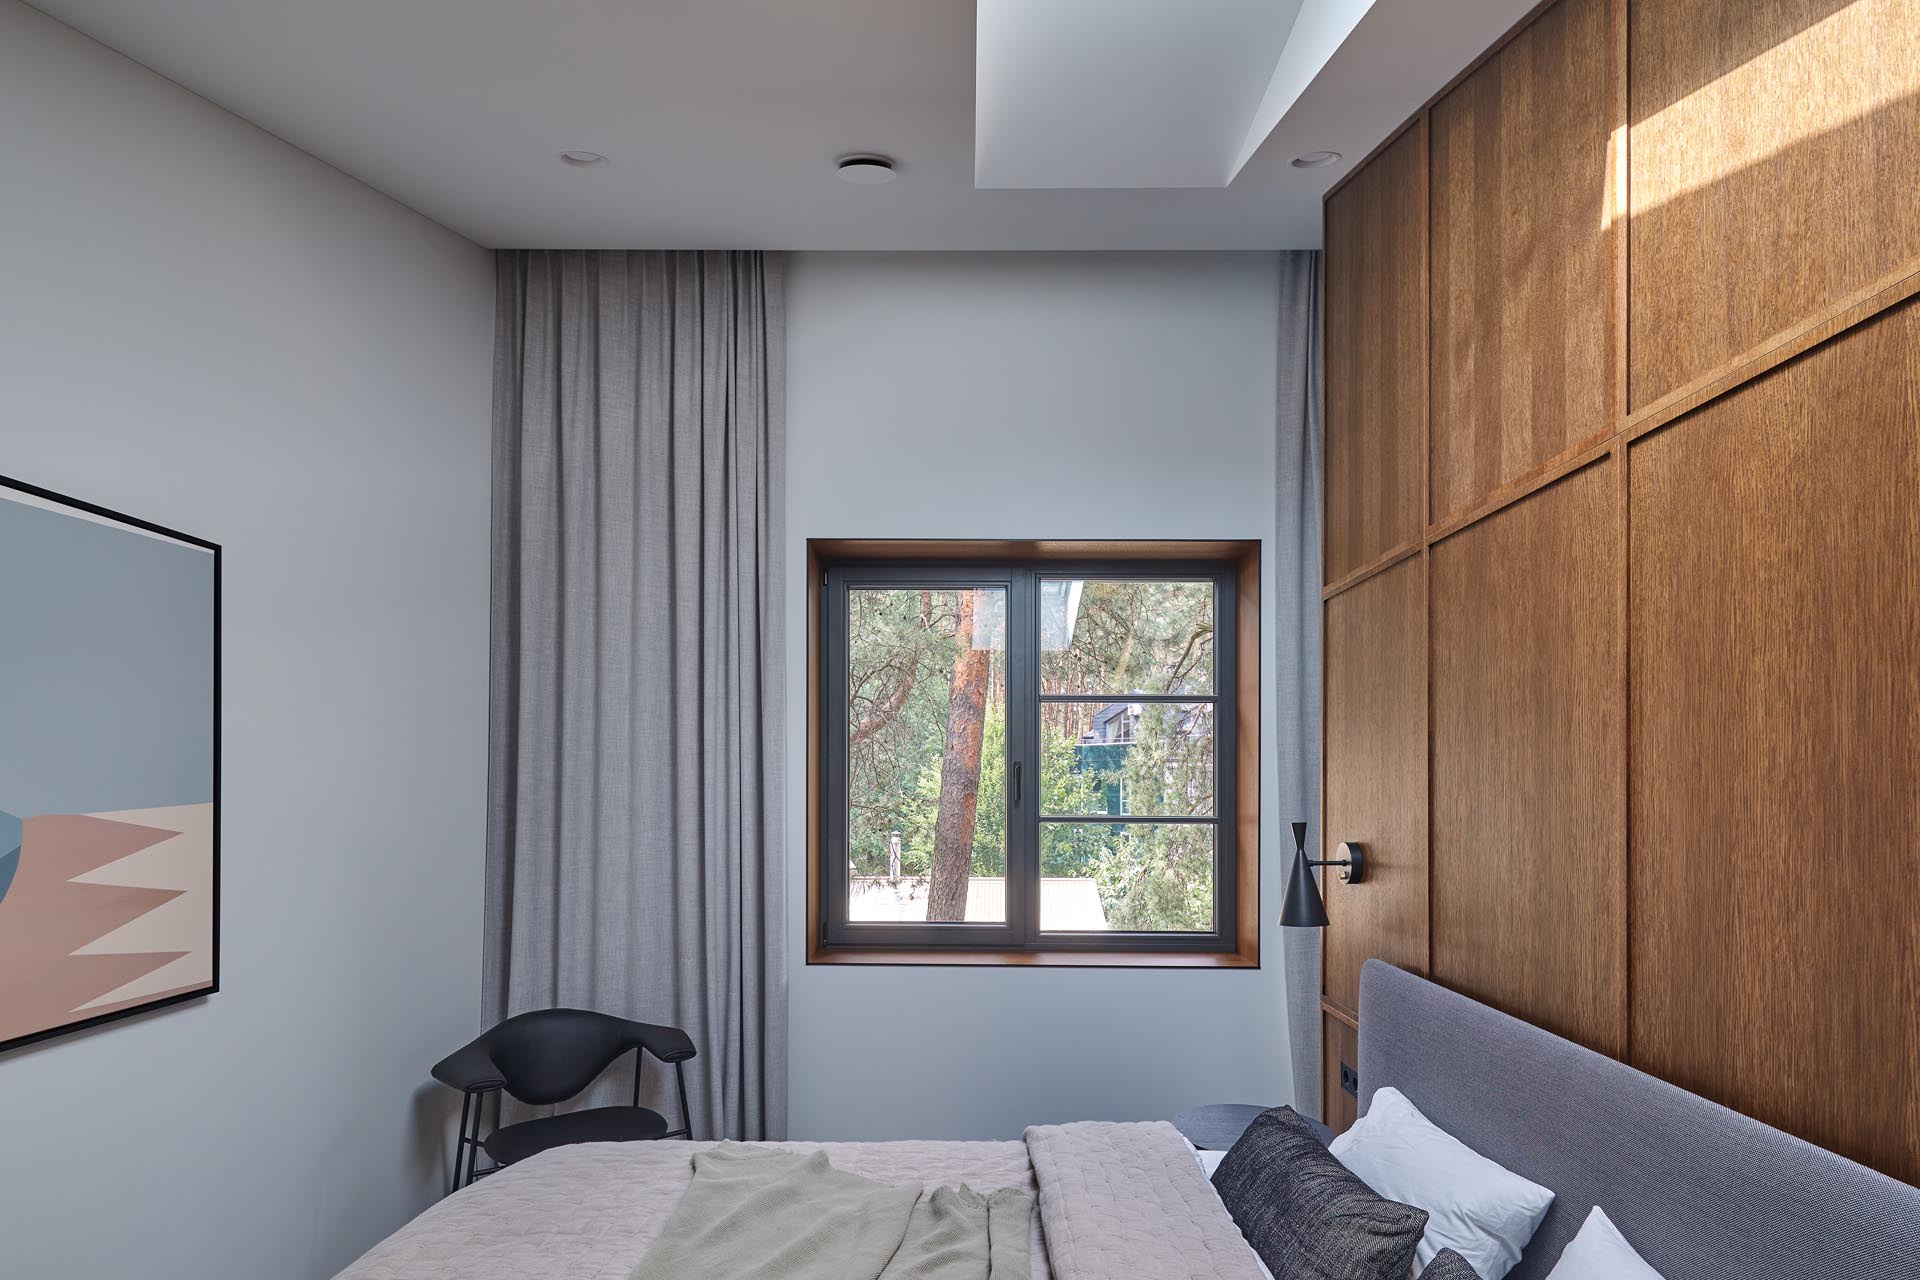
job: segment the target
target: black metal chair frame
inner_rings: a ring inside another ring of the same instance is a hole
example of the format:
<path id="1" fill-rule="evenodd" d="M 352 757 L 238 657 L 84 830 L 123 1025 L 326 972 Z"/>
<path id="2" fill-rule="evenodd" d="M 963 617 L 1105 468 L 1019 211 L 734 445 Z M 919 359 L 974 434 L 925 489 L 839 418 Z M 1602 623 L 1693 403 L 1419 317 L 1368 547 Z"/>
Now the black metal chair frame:
<path id="1" fill-rule="evenodd" d="M 476 1167 L 486 1141 L 480 1134 L 485 1101 L 491 1095 L 495 1101 L 494 1128 L 499 1129 L 501 1097 L 505 1092 L 504 1083 L 495 1082 L 482 1086 L 463 1090 L 463 1105 L 452 1180 L 450 1190 L 457 1190 L 506 1166 L 491 1163 L 485 1168 Z M 681 1126 L 662 1135 L 662 1139 L 689 1138 L 691 1134 L 683 1059 L 673 1063 L 676 1075 Z M 643 1047 L 634 1050 L 636 1062 L 632 1105 L 639 1107 L 646 1051 Z M 463 1162 L 466 1175 L 462 1181 Z"/>
<path id="2" fill-rule="evenodd" d="M 493 1131 L 499 1132 L 502 1095 L 516 1092 L 489 1054 L 487 1042 L 502 1029 L 496 1026 L 434 1067 L 435 1078 L 462 1091 L 463 1098 L 450 1191 L 463 1188 L 505 1166 L 496 1159 L 483 1169 L 479 1161 L 489 1137 L 482 1136 L 486 1100 L 492 1095 L 495 1101 Z M 606 1021 L 620 1028 L 619 1038 L 632 1044 L 635 1059 L 632 1106 L 640 1110 L 647 1053 L 674 1067 L 678 1098 L 680 1127 L 657 1135 L 663 1139 L 691 1137 L 691 1128 L 684 1062 L 696 1055 L 691 1041 L 681 1031 L 573 1010 L 549 1010 L 521 1016 L 525 1018 L 563 1014 Z M 521 1099 L 544 1105 L 577 1094 L 626 1053 L 623 1046 L 571 1094 Z"/>

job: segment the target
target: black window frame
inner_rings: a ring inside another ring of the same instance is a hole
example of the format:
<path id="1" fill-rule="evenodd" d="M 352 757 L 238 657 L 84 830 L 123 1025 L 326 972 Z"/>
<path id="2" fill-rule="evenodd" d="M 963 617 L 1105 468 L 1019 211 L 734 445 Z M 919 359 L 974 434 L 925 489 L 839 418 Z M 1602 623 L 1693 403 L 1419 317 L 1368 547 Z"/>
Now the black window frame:
<path id="1" fill-rule="evenodd" d="M 809 748 L 817 753 L 818 947 L 823 953 L 927 953 L 957 952 L 1170 955 L 1231 955 L 1239 950 L 1240 857 L 1259 854 L 1240 849 L 1239 742 L 1240 585 L 1238 565 L 1227 561 L 1113 556 L 1085 560 L 1017 557 L 981 559 L 829 558 L 819 562 L 821 603 L 817 616 L 818 738 Z M 924 588 L 1001 588 L 1006 591 L 1007 919 L 1002 924 L 849 921 L 847 698 L 849 592 L 863 588 Z M 1040 583 L 1055 579 L 1209 582 L 1214 588 L 1213 692 L 1206 694 L 1042 694 L 1039 687 Z M 1212 705 L 1215 785 L 1212 817 L 1143 814 L 1047 815 L 1038 812 L 1041 706 L 1048 702 L 1122 702 Z M 1040 828 L 1046 820 L 1122 825 L 1209 824 L 1215 832 L 1214 927 L 1207 932 L 1043 931 L 1038 927 Z"/>

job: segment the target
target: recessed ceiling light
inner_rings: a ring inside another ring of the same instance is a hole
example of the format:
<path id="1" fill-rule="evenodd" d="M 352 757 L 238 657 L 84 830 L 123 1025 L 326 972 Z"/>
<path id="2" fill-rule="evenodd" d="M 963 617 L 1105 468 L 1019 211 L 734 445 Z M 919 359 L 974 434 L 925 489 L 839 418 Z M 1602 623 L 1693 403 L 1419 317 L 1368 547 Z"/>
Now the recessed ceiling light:
<path id="1" fill-rule="evenodd" d="M 836 163 L 836 169 L 840 177 L 849 182 L 864 185 L 877 185 L 891 181 L 895 175 L 893 162 L 890 158 L 875 154 L 855 154 L 842 157 Z"/>
<path id="2" fill-rule="evenodd" d="M 598 153 L 582 150 L 570 150 L 561 153 L 560 157 L 566 164 L 577 167 L 590 167 L 607 164 L 607 157 Z"/>
<path id="3" fill-rule="evenodd" d="M 1293 167 L 1305 169 L 1323 167 L 1339 161 L 1342 157 L 1341 153 L 1327 150 L 1306 153 L 1294 158 L 1291 162 Z"/>

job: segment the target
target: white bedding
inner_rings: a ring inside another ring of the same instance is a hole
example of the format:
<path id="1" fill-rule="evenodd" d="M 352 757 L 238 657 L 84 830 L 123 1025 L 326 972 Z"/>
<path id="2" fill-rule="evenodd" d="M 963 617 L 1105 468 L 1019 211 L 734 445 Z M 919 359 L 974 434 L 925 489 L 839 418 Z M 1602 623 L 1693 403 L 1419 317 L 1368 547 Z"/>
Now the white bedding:
<path id="1" fill-rule="evenodd" d="M 1083 1124 L 1029 1128 L 1025 1142 L 784 1143 L 771 1145 L 800 1152 L 825 1149 L 836 1167 L 887 1182 L 933 1187 L 964 1182 L 981 1192 L 1013 1186 L 1035 1193 L 1039 1208 L 1029 1230 L 1034 1280 L 1259 1280 L 1264 1271 L 1171 1124 Z M 652 1245 L 692 1178 L 692 1152 L 715 1144 L 666 1141 L 562 1147 L 526 1160 L 438 1203 L 340 1274 L 343 1280 L 626 1280 Z"/>
<path id="2" fill-rule="evenodd" d="M 692 1177 L 691 1153 L 714 1143 L 658 1142 L 576 1144 L 547 1151 L 486 1178 L 438 1203 L 343 1271 L 337 1280 L 547 1280 L 625 1280 L 646 1254 Z M 970 1185 L 983 1192 L 1007 1186 L 1036 1190 L 1023 1142 L 895 1142 L 887 1143 L 777 1143 L 779 1149 L 802 1152 L 826 1149 L 835 1167 L 883 1181 Z M 1030 1230 L 1034 1280 L 1049 1280 L 1038 1214 Z"/>

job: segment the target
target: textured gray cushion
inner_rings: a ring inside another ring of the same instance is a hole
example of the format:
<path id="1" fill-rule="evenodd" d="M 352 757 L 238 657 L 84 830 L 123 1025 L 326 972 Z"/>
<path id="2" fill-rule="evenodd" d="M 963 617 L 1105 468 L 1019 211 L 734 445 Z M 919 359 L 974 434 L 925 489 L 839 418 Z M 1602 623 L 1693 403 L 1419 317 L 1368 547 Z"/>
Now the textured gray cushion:
<path id="1" fill-rule="evenodd" d="M 1601 1204 L 1649 1265 L 1668 1280 L 1722 1280 L 1734 1276 L 1789 1277 L 1802 1280 L 1920 1280 L 1920 1191 L 1375 959 L 1362 970 L 1358 1062 L 1363 1113 L 1377 1088 L 1395 1086 L 1438 1126 L 1479 1152 L 1557 1194 L 1510 1280 L 1543 1280 L 1596 1203 Z"/>
<path id="2" fill-rule="evenodd" d="M 1419 1280 L 1480 1280 L 1478 1274 L 1463 1256 L 1451 1249 L 1442 1249 L 1420 1274 Z"/>
<path id="3" fill-rule="evenodd" d="M 1284 1105 L 1258 1115 L 1222 1160 L 1211 1181 L 1244 1236 L 1275 1275 L 1290 1280 L 1399 1280 L 1411 1272 L 1415 1249 L 1427 1222 L 1427 1212 L 1379 1197 L 1326 1151 L 1309 1122 Z"/>

